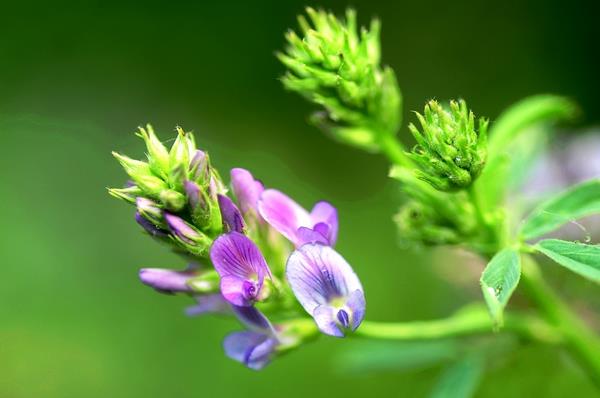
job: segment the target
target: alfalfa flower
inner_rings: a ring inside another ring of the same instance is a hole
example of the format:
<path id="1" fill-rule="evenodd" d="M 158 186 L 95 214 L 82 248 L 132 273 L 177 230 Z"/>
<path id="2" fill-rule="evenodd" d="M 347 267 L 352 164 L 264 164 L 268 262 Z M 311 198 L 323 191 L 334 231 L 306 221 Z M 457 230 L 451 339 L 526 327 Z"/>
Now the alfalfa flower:
<path id="1" fill-rule="evenodd" d="M 296 297 L 305 310 L 313 317 L 319 329 L 324 333 L 332 336 L 343 337 L 346 332 L 356 330 L 364 318 L 366 305 L 362 285 L 351 267 L 342 256 L 329 246 L 318 244 L 306 244 L 291 254 L 287 262 L 286 277 Z"/>
<path id="2" fill-rule="evenodd" d="M 418 144 L 409 155 L 418 168 L 417 176 L 431 184 L 435 188 L 442 191 L 452 191 L 469 187 L 480 174 L 486 162 L 487 150 L 487 130 L 488 120 L 480 118 L 476 129 L 474 113 L 468 109 L 465 101 L 451 101 L 448 111 L 437 102 L 433 100 L 428 102 L 425 106 L 423 115 L 416 113 L 421 127 L 421 131 L 413 124 L 408 125 Z"/>
<path id="3" fill-rule="evenodd" d="M 269 292 L 265 285 L 266 279 L 271 279 L 271 273 L 265 260 L 258 247 L 247 237 L 241 233 L 233 231 L 218 237 L 214 242 L 210 251 L 210 258 L 221 279 L 220 284 L 222 296 L 232 304 L 238 306 L 251 306 L 257 301 L 264 300 Z"/>
<path id="4" fill-rule="evenodd" d="M 273 325 L 263 313 L 254 307 L 244 307 L 232 306 L 233 311 L 247 330 L 234 332 L 225 337 L 223 346 L 227 356 L 254 370 L 259 370 L 270 363 L 274 357 L 286 351 L 293 349 L 314 336 L 317 329 L 303 318 L 289 320 L 282 323 Z"/>
<path id="5" fill-rule="evenodd" d="M 261 194 L 258 206 L 260 214 L 270 225 L 298 247 L 306 243 L 312 243 L 317 242 L 331 246 L 335 245 L 337 239 L 338 229 L 338 217 L 336 208 L 329 203 L 324 201 L 317 202 L 310 213 L 289 197 L 278 190 L 270 189 L 265 191 Z"/>

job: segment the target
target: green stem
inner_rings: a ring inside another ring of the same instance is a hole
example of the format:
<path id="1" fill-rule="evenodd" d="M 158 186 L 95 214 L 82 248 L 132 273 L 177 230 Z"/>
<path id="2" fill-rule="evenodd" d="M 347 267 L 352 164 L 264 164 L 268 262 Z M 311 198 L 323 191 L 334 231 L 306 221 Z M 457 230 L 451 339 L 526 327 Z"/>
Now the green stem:
<path id="1" fill-rule="evenodd" d="M 406 155 L 405 150 L 403 146 L 397 139 L 395 135 L 391 134 L 380 134 L 379 146 L 381 150 L 389 159 L 393 164 L 402 166 L 407 168 L 411 168 L 414 166 L 412 160 Z"/>
<path id="2" fill-rule="evenodd" d="M 559 330 L 563 337 L 565 345 L 574 356 L 578 360 L 593 382 L 600 388 L 600 338 L 576 315 L 568 307 L 553 291 L 545 282 L 535 260 L 529 255 L 523 255 L 522 285 L 529 298 L 533 301 L 547 321 L 553 325 Z"/>
<path id="3" fill-rule="evenodd" d="M 478 306 L 472 309 L 461 311 L 450 317 L 436 320 L 395 323 L 389 323 L 369 321 L 364 321 L 356 331 L 353 335 L 370 338 L 397 340 L 429 340 L 487 334 L 494 332 L 494 325 L 486 308 Z M 530 340 L 553 344 L 558 343 L 562 337 L 554 329 L 539 319 L 531 316 L 514 314 L 507 314 L 502 332 L 513 333 Z"/>

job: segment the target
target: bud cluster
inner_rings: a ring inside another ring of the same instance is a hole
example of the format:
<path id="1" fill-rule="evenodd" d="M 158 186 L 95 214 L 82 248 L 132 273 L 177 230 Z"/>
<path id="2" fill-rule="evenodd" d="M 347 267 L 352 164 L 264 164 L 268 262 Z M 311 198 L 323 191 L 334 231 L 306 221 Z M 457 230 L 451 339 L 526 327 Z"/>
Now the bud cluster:
<path id="1" fill-rule="evenodd" d="M 218 195 L 226 192 L 219 176 L 215 169 L 211 167 L 207 153 L 197 149 L 193 135 L 177 128 L 178 135 L 169 151 L 158 138 L 149 124 L 146 128 L 139 128 L 138 136 L 146 142 L 147 161 L 135 160 L 115 152 L 113 153 L 131 179 L 127 186 L 121 189 L 109 189 L 109 194 L 132 203 L 137 207 L 136 220 L 150 235 L 163 239 L 171 239 L 181 248 L 199 257 L 207 257 L 211 241 L 223 230 L 218 201 Z"/>
<path id="2" fill-rule="evenodd" d="M 426 181 L 439 191 L 454 191 L 469 187 L 480 174 L 486 161 L 487 145 L 487 130 L 488 120 L 480 118 L 478 122 L 478 128 L 475 127 L 475 117 L 472 111 L 469 111 L 464 100 L 450 102 L 449 110 L 444 109 L 438 102 L 433 100 L 426 104 L 423 114 L 416 113 L 418 119 L 421 126 L 421 131 L 413 124 L 408 125 L 418 144 L 409 155 L 418 168 L 417 173 L 418 177 Z"/>
<path id="3" fill-rule="evenodd" d="M 290 30 L 286 36 L 288 44 L 285 53 L 279 53 L 278 57 L 289 70 L 282 79 L 285 87 L 302 95 L 312 102 L 324 107 L 325 112 L 314 114 L 312 120 L 327 132 L 343 142 L 370 150 L 379 150 L 380 134 L 394 134 L 398 129 L 400 122 L 399 110 L 401 99 L 394 73 L 390 68 L 381 68 L 380 63 L 380 24 L 378 20 L 373 20 L 369 29 L 363 28 L 358 31 L 355 10 L 348 9 L 345 20 L 338 19 L 332 14 L 324 11 L 307 8 L 308 20 L 303 16 L 299 16 L 301 36 Z"/>

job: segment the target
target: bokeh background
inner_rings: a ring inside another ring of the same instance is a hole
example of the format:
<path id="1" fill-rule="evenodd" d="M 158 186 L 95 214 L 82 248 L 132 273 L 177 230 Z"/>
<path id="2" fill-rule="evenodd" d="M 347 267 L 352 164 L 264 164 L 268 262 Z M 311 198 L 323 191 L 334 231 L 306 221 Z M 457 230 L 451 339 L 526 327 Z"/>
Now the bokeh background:
<path id="1" fill-rule="evenodd" d="M 248 167 L 268 185 L 284 190 L 307 206 L 322 197 L 338 205 L 342 222 L 338 248 L 360 274 L 368 296 L 368 318 L 380 320 L 411 320 L 445 316 L 464 303 L 480 298 L 476 281 L 461 265 L 445 256 L 444 270 L 432 265 L 432 253 L 399 247 L 392 217 L 400 192 L 386 176 L 386 160 L 334 143 L 305 123 L 311 106 L 283 89 L 277 79 L 283 69 L 272 54 L 284 44 L 283 31 L 295 25 L 295 15 L 303 10 L 305 1 L 273 1 L 155 2 L 5 2 L 0 13 L 0 341 L 0 396 L 5 398 L 46 397 L 159 397 L 240 396 L 245 397 L 426 396 L 441 367 L 427 364 L 405 371 L 392 367 L 380 373 L 350 371 L 338 355 L 352 351 L 359 342 L 324 338 L 279 360 L 260 373 L 250 371 L 222 355 L 221 338 L 238 327 L 234 321 L 216 318 L 186 318 L 182 312 L 188 299 L 158 295 L 138 282 L 137 271 L 141 266 L 183 267 L 181 260 L 143 235 L 133 220 L 132 208 L 107 196 L 105 186 L 120 186 L 126 178 L 109 153 L 114 149 L 141 158 L 144 148 L 133 132 L 138 125 L 151 121 L 162 138 L 172 137 L 176 124 L 195 131 L 199 144 L 210 151 L 214 163 L 223 171 L 235 166 Z M 397 1 L 353 1 L 364 24 L 373 15 L 383 19 L 383 60 L 395 69 L 405 98 L 405 116 L 431 98 L 465 97 L 477 113 L 494 119 L 508 104 L 530 94 L 552 92 L 576 98 L 583 111 L 579 126 L 597 125 L 600 120 L 597 48 L 597 13 L 583 1 Z M 533 345 L 515 352 L 490 370 L 476 396 L 595 397 L 593 388 L 564 353 Z M 572 300 L 585 301 L 585 295 L 599 292 L 555 269 Z M 310 3 L 343 12 L 347 1 L 323 1 Z M 450 274 L 471 281 L 470 288 L 446 281 Z M 404 128 L 401 139 L 411 143 Z"/>

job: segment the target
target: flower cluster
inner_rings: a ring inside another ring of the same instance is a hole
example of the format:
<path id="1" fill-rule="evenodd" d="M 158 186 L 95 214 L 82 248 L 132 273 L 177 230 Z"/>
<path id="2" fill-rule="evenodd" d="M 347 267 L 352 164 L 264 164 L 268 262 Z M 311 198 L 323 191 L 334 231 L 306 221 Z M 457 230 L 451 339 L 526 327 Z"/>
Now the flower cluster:
<path id="1" fill-rule="evenodd" d="M 338 232 L 338 212 L 329 202 L 319 201 L 309 212 L 279 190 L 267 189 L 246 170 L 238 168 L 231 170 L 232 198 L 217 172 L 210 164 L 208 154 L 196 148 L 193 135 L 178 128 L 178 136 L 170 150 L 164 147 L 149 125 L 139 133 L 147 145 L 147 162 L 136 160 L 114 153 L 131 179 L 125 188 L 108 190 L 112 195 L 136 205 L 136 220 L 151 236 L 173 245 L 179 252 L 192 257 L 192 263 L 183 271 L 149 268 L 140 270 L 140 278 L 143 283 L 161 292 L 187 294 L 195 299 L 196 304 L 186 309 L 189 315 L 220 313 L 235 315 L 247 329 L 225 337 L 224 348 L 227 355 L 254 369 L 261 369 L 277 354 L 296 347 L 316 335 L 318 330 L 327 335 L 341 337 L 359 327 L 365 315 L 365 297 L 360 281 L 346 260 L 334 250 Z M 305 311 L 314 321 L 304 316 Z"/>
<path id="2" fill-rule="evenodd" d="M 449 191 L 465 188 L 472 184 L 482 171 L 486 159 L 487 141 L 487 130 L 488 120 L 480 118 L 477 131 L 475 127 L 475 118 L 473 112 L 468 110 L 466 102 L 462 100 L 450 102 L 449 110 L 444 109 L 437 101 L 432 100 L 425 105 L 424 114 L 415 113 L 422 128 L 422 132 L 412 123 L 408 126 L 418 144 L 409 156 L 415 162 L 418 168 L 418 176 L 429 183 L 438 190 Z"/>
<path id="3" fill-rule="evenodd" d="M 312 118 L 313 122 L 340 141 L 372 151 L 380 150 L 380 141 L 383 135 L 394 135 L 400 124 L 400 115 L 398 111 L 401 100 L 400 92 L 392 69 L 380 67 L 380 21 L 373 20 L 369 29 L 363 28 L 358 32 L 355 11 L 351 9 L 347 11 L 345 20 L 338 19 L 332 14 L 324 11 L 307 8 L 308 21 L 303 15 L 298 18 L 302 37 L 290 30 L 286 36 L 288 44 L 286 51 L 277 55 L 288 71 L 282 79 L 286 88 L 299 93 L 314 103 L 323 107 L 325 112 L 315 113 Z"/>

